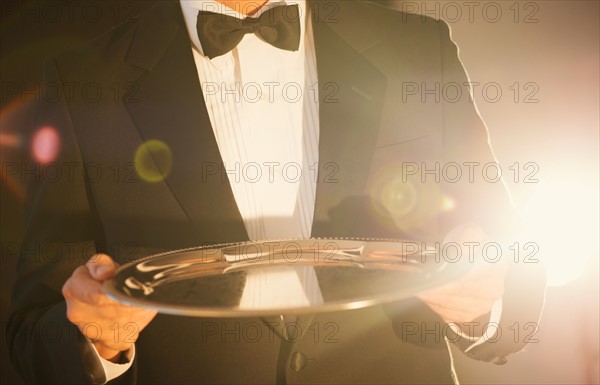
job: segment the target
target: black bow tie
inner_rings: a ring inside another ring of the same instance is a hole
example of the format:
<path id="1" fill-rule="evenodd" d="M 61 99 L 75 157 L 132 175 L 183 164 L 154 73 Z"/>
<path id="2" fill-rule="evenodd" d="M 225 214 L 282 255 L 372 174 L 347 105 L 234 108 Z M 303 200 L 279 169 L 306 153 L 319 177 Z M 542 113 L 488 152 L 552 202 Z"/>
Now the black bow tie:
<path id="1" fill-rule="evenodd" d="M 197 19 L 197 32 L 204 54 L 211 59 L 225 54 L 235 48 L 247 33 L 254 33 L 270 44 L 281 49 L 291 51 L 298 51 L 300 39 L 300 21 L 298 4 L 286 6 L 276 6 L 265 12 L 259 18 L 251 18 L 239 19 L 231 16 L 205 11 L 199 11 Z"/>

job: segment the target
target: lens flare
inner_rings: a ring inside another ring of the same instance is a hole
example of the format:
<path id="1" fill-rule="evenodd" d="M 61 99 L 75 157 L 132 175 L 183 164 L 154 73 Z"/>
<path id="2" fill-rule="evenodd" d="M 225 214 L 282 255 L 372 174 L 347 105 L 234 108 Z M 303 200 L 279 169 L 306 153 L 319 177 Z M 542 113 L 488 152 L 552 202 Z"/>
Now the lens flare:
<path id="1" fill-rule="evenodd" d="M 442 211 L 452 211 L 456 206 L 456 202 L 452 197 L 446 196 L 442 196 L 441 203 L 441 207 Z"/>
<path id="2" fill-rule="evenodd" d="M 540 260 L 545 264 L 548 274 L 548 284 L 552 286 L 560 286 L 579 278 L 584 272 L 591 258 L 598 258 L 599 229 L 598 224 L 598 186 L 586 185 L 579 181 L 564 181 L 549 183 L 540 183 L 523 211 L 524 233 L 524 239 L 538 243 Z"/>
<path id="3" fill-rule="evenodd" d="M 383 218 L 391 217 L 396 227 L 402 230 L 412 230 L 426 227 L 429 222 L 444 209 L 444 205 L 439 188 L 436 183 L 424 183 L 413 175 L 403 175 L 400 167 L 390 167 L 377 175 L 370 189 L 371 196 L 381 203 L 380 214 Z"/>
<path id="4" fill-rule="evenodd" d="M 33 157 L 36 161 L 42 164 L 46 164 L 54 161 L 57 157 L 60 150 L 61 144 L 60 136 L 55 128 L 51 126 L 43 126 L 34 133 L 31 144 L 31 149 Z"/>
<path id="5" fill-rule="evenodd" d="M 13 134 L 8 134 L 0 133 L 0 147 L 5 147 L 18 148 L 20 147 L 22 143 L 22 139 L 19 135 Z"/>
<path id="6" fill-rule="evenodd" d="M 149 140 L 138 147 L 135 154 L 134 161 L 138 175 L 143 180 L 147 182 L 154 183 L 162 181 L 169 175 L 172 168 L 172 153 L 167 144 L 159 140 Z"/>
<path id="7" fill-rule="evenodd" d="M 415 186 L 409 182 L 404 182 L 399 178 L 393 178 L 382 184 L 380 192 L 381 200 L 384 207 L 395 217 L 404 216 L 408 214 L 414 209 L 417 204 L 418 196 Z"/>

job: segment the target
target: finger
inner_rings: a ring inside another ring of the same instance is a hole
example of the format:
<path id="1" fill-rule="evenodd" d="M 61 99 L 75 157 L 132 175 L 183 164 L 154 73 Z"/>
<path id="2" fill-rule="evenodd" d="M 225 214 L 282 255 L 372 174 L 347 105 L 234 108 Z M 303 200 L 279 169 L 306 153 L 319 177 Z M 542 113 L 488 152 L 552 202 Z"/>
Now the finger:
<path id="1" fill-rule="evenodd" d="M 103 281 L 113 276 L 116 270 L 117 265 L 109 255 L 103 254 L 96 254 L 89 259 L 85 266 L 86 266 L 92 278 L 98 281 Z"/>
<path id="2" fill-rule="evenodd" d="M 97 306 L 109 304 L 113 301 L 105 295 L 102 288 L 102 284 L 91 276 L 86 266 L 81 266 L 76 269 L 71 277 L 66 283 L 63 293 L 67 297 L 72 298 L 87 304 Z"/>

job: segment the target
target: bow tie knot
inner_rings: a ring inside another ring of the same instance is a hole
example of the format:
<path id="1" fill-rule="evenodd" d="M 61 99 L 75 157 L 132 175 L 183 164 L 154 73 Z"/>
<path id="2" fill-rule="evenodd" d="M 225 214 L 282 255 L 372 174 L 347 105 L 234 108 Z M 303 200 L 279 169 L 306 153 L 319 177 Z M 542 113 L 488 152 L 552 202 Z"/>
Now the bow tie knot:
<path id="1" fill-rule="evenodd" d="M 197 32 L 204 54 L 211 59 L 225 54 L 235 48 L 247 33 L 254 33 L 269 44 L 281 49 L 291 51 L 298 51 L 300 39 L 300 21 L 298 4 L 287 6 L 276 6 L 265 12 L 259 18 L 251 18 L 239 19 L 231 16 L 205 11 L 199 11 L 197 21 Z"/>
<path id="2" fill-rule="evenodd" d="M 248 32 L 245 33 L 255 33 L 263 26 L 259 21 L 259 19 L 253 18 L 247 18 L 241 20 L 241 25 L 243 30 Z"/>

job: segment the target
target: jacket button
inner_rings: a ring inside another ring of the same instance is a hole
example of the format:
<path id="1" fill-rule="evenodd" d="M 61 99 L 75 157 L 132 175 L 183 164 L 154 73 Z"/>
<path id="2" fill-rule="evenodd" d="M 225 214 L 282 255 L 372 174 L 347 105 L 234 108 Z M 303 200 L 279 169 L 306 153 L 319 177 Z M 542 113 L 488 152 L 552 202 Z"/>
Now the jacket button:
<path id="1" fill-rule="evenodd" d="M 290 362 L 290 368 L 295 371 L 298 372 L 302 370 L 306 365 L 307 363 L 307 359 L 306 355 L 300 352 L 295 352 L 291 355 Z"/>

